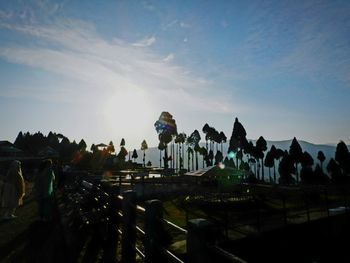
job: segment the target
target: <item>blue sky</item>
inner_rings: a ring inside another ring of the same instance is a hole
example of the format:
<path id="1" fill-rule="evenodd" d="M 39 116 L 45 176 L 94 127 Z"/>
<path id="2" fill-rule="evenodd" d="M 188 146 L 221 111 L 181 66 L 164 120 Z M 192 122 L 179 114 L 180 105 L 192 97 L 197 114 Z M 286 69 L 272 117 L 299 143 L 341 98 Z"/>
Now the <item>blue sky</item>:
<path id="1" fill-rule="evenodd" d="M 350 1 L 84 1 L 15 0 L 0 2 L 0 139 L 14 140 L 20 130 L 47 133 L 51 130 L 62 133 L 70 138 L 78 140 L 85 138 L 88 143 L 113 141 L 117 144 L 123 136 L 130 148 L 137 148 L 144 138 L 153 146 L 158 142 L 153 124 L 164 110 L 171 112 L 176 120 L 179 131 L 190 133 L 195 129 L 201 129 L 206 122 L 230 136 L 234 119 L 238 117 L 245 127 L 249 138 L 255 139 L 261 135 L 267 139 L 280 140 L 294 137 L 316 143 L 336 143 L 341 139 L 350 144 Z"/>

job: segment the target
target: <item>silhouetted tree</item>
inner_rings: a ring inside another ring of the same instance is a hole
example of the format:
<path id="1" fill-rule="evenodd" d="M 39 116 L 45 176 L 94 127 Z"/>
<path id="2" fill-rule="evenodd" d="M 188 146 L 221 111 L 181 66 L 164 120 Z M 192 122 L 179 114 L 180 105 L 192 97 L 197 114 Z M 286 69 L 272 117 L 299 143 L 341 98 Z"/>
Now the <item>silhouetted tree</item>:
<path id="1" fill-rule="evenodd" d="M 276 183 L 276 175 L 275 162 L 278 152 L 277 154 L 277 150 L 276 148 L 273 144 L 270 149 L 270 153 L 272 158 L 273 158 L 273 162 L 274 176 L 274 183 Z"/>
<path id="2" fill-rule="evenodd" d="M 148 148 L 148 146 L 146 140 L 143 140 L 141 144 L 141 149 L 143 152 L 143 165 L 145 168 L 145 156 L 146 156 L 145 152 Z"/>
<path id="3" fill-rule="evenodd" d="M 165 169 L 169 168 L 168 167 L 168 161 L 167 144 L 171 142 L 174 135 L 175 137 L 177 133 L 177 128 L 176 123 L 171 114 L 167 112 L 162 112 L 159 118 L 155 123 L 154 125 L 157 132 L 159 136 L 159 141 L 163 143 L 165 147 L 164 157 L 165 163 Z"/>
<path id="4" fill-rule="evenodd" d="M 187 149 L 188 165 L 188 171 L 190 171 L 190 161 L 192 157 L 192 171 L 193 169 L 193 150 L 189 145 Z"/>
<path id="5" fill-rule="evenodd" d="M 317 159 L 320 161 L 320 166 L 323 171 L 323 162 L 324 162 L 326 158 L 323 152 L 322 151 L 318 151 Z"/>
<path id="6" fill-rule="evenodd" d="M 94 145 L 96 144 L 92 144 L 90 148 L 90 150 L 94 153 L 98 150 L 97 146 Z"/>
<path id="7" fill-rule="evenodd" d="M 148 167 L 151 167 L 152 166 L 152 162 L 150 161 L 148 161 L 147 164 Z"/>
<path id="8" fill-rule="evenodd" d="M 202 156 L 203 163 L 203 167 L 201 168 L 204 168 L 205 160 L 208 153 L 206 148 L 205 147 L 201 147 L 199 153 L 200 151 L 200 153 Z"/>
<path id="9" fill-rule="evenodd" d="M 287 153 L 289 152 L 285 152 L 279 165 L 279 168 L 278 168 L 280 176 L 279 181 L 280 184 L 285 184 L 289 185 L 290 184 L 294 184 L 295 180 L 293 178 L 291 174 L 293 173 L 295 169 L 294 165 L 294 161 L 292 157 Z"/>
<path id="10" fill-rule="evenodd" d="M 124 146 L 121 146 L 120 152 L 118 153 L 117 158 L 121 163 L 124 163 L 125 162 L 125 158 L 128 154 L 128 152 L 125 148 Z"/>
<path id="11" fill-rule="evenodd" d="M 222 155 L 221 151 L 217 151 L 215 155 L 215 165 L 220 164 L 218 163 L 222 162 L 223 158 L 223 153 Z"/>
<path id="12" fill-rule="evenodd" d="M 320 165 L 317 164 L 314 171 L 314 182 L 317 184 L 327 184 L 329 183 L 329 179 L 327 175 L 323 172 L 323 170 Z"/>
<path id="13" fill-rule="evenodd" d="M 182 169 L 184 168 L 184 164 L 183 162 L 185 154 L 184 144 L 186 141 L 186 137 L 187 137 L 185 133 L 180 133 L 177 137 L 179 145 L 179 165 L 180 169 Z"/>
<path id="14" fill-rule="evenodd" d="M 246 144 L 247 146 L 246 132 L 243 126 L 238 120 L 238 118 L 235 118 L 235 123 L 234 121 L 233 129 L 229 144 L 228 153 L 232 151 L 232 152 L 236 153 L 240 150 L 245 148 Z M 238 168 L 238 161 L 237 154 L 236 155 L 236 163 Z"/>
<path id="15" fill-rule="evenodd" d="M 206 147 L 207 153 L 209 149 L 208 148 L 208 138 L 207 134 L 209 133 L 209 125 L 207 123 L 203 126 L 202 130 L 203 132 L 206 136 L 205 137 L 206 143 Z"/>
<path id="16" fill-rule="evenodd" d="M 160 155 L 159 159 L 160 165 L 160 167 L 162 167 L 161 163 L 162 159 L 162 153 L 161 155 L 162 152 L 165 148 L 165 146 L 163 142 L 159 142 L 158 147 Z M 164 161 L 164 165 L 165 167 L 165 163 Z"/>
<path id="17" fill-rule="evenodd" d="M 223 143 L 226 143 L 227 139 L 226 135 L 222 132 L 224 131 L 221 131 L 219 134 L 220 141 L 221 147 L 221 151 L 223 154 Z"/>
<path id="18" fill-rule="evenodd" d="M 133 158 L 135 163 L 137 161 L 135 160 L 139 157 L 138 156 L 136 149 L 134 149 L 132 155 L 132 160 Z"/>
<path id="19" fill-rule="evenodd" d="M 126 139 L 122 138 L 120 143 L 120 147 L 125 147 L 125 140 Z"/>
<path id="20" fill-rule="evenodd" d="M 297 184 L 299 182 L 298 165 L 298 163 L 300 163 L 302 156 L 302 149 L 299 143 L 295 137 L 294 137 L 290 146 L 289 153 L 295 164 L 295 171 Z"/>
<path id="21" fill-rule="evenodd" d="M 312 157 L 308 152 L 304 151 L 302 154 L 300 161 L 301 163 L 302 168 L 300 172 L 300 178 L 302 183 L 310 184 L 314 183 L 313 173 L 312 166 L 314 163 L 314 161 Z"/>
<path id="22" fill-rule="evenodd" d="M 18 148 L 24 151 L 27 151 L 28 150 L 25 144 L 25 141 L 24 136 L 22 132 L 23 131 L 20 131 L 15 140 L 14 145 Z"/>
<path id="23" fill-rule="evenodd" d="M 269 168 L 269 175 L 270 183 L 272 182 L 271 171 L 271 169 L 274 165 L 274 159 L 272 151 L 271 150 L 267 152 L 264 162 L 264 165 Z"/>
<path id="24" fill-rule="evenodd" d="M 335 159 L 338 163 L 341 169 L 343 174 L 345 175 L 349 174 L 350 170 L 350 156 L 349 151 L 346 145 L 343 141 L 340 141 L 337 145 L 335 155 Z"/>
<path id="25" fill-rule="evenodd" d="M 86 150 L 87 146 L 84 140 L 82 138 L 78 145 L 79 149 L 79 150 L 84 151 Z"/>
<path id="26" fill-rule="evenodd" d="M 264 155 L 264 151 L 268 150 L 267 149 L 267 143 L 265 139 L 261 136 L 260 136 L 256 142 L 256 156 L 260 159 L 261 159 L 262 177 L 262 181 L 264 181 L 264 161 L 263 163 Z"/>
<path id="27" fill-rule="evenodd" d="M 198 170 L 198 152 L 200 148 L 199 145 L 199 143 L 201 139 L 200 135 L 198 131 L 199 130 L 195 130 L 187 139 L 187 143 L 191 146 L 195 153 L 196 161 L 196 170 Z"/>
<path id="28" fill-rule="evenodd" d="M 115 152 L 115 148 L 113 143 L 114 142 L 110 141 L 107 147 L 108 154 L 109 152 L 110 154 L 114 152 Z"/>
<path id="29" fill-rule="evenodd" d="M 326 168 L 334 183 L 343 183 L 344 181 L 344 177 L 342 174 L 340 166 L 333 158 L 331 158 Z"/>

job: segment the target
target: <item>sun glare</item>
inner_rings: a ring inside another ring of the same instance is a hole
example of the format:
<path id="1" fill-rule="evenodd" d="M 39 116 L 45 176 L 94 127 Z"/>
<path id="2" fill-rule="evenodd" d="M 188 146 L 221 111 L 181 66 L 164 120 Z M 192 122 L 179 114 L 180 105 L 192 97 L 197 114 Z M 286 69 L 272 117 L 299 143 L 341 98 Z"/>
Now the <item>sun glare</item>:
<path id="1" fill-rule="evenodd" d="M 147 94 L 143 90 L 129 89 L 128 90 L 118 91 L 116 92 L 106 101 L 104 114 L 105 114 L 107 125 L 116 134 L 121 134 L 143 136 L 146 132 L 150 126 L 152 127 L 156 115 L 151 102 L 150 101 Z"/>

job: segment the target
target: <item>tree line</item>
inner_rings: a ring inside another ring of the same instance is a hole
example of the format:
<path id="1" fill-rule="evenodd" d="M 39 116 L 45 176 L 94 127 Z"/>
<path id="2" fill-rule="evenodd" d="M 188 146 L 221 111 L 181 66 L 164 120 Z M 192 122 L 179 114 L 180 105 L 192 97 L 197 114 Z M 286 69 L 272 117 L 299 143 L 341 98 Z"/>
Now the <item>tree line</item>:
<path id="1" fill-rule="evenodd" d="M 195 130 L 188 136 L 184 133 L 178 133 L 176 122 L 172 115 L 168 112 L 162 112 L 159 118 L 154 125 L 158 135 L 159 143 L 158 147 L 160 154 L 159 161 L 159 165 L 167 169 L 171 163 L 169 167 L 182 170 L 184 167 L 185 151 L 187 154 L 187 170 L 199 170 L 198 155 L 202 155 L 202 168 L 222 163 L 229 167 L 240 169 L 249 172 L 249 180 L 274 183 L 287 184 L 326 184 L 332 182 L 339 183 L 348 182 L 350 179 L 350 154 L 346 145 L 342 140 L 338 143 L 336 148 L 335 157 L 330 159 L 324 170 L 324 162 L 326 158 L 323 152 L 319 151 L 317 156 L 318 162 L 316 165 L 314 159 L 307 151 L 303 151 L 297 139 L 294 137 L 288 150 L 277 149 L 273 144 L 270 149 L 267 149 L 267 143 L 263 136 L 259 137 L 254 144 L 252 140 L 248 141 L 246 137 L 247 133 L 243 125 L 235 118 L 226 156 L 224 159 L 223 143 L 227 142 L 227 138 L 223 132 L 220 132 L 206 123 L 201 130 L 205 136 L 205 147 L 200 146 L 201 137 L 199 131 Z M 263 167 L 267 167 L 269 172 L 267 179 Z M 277 181 L 276 169 L 280 177 Z M 170 156 L 168 153 L 170 147 Z M 329 176 L 325 173 L 328 172 Z"/>
<path id="2" fill-rule="evenodd" d="M 341 140 L 337 145 L 335 155 L 325 167 L 324 162 L 326 158 L 322 151 L 318 152 L 316 166 L 315 161 L 307 151 L 303 151 L 297 139 L 294 137 L 288 150 L 277 149 L 273 144 L 268 150 L 266 140 L 261 136 L 254 142 L 246 138 L 247 133 L 244 127 L 236 117 L 226 152 L 224 152 L 224 145 L 228 140 L 223 131 L 219 131 L 206 123 L 201 130 L 204 135 L 205 146 L 201 146 L 202 137 L 197 129 L 188 135 L 183 132 L 178 133 L 175 118 L 168 112 L 162 112 L 154 124 L 159 140 L 159 166 L 167 169 L 171 168 L 177 171 L 191 171 L 221 163 L 228 167 L 244 170 L 249 174 L 249 180 L 254 181 L 287 184 L 303 183 L 308 184 L 325 184 L 331 181 L 337 183 L 348 182 L 350 175 L 350 153 L 345 143 Z M 79 143 L 70 140 L 62 134 L 51 132 L 46 136 L 39 132 L 33 134 L 20 132 L 14 142 L 15 146 L 29 154 L 36 155 L 44 148 L 49 146 L 59 153 L 60 162 L 70 163 L 81 169 L 97 170 L 106 169 L 118 169 L 133 168 L 137 166 L 136 161 L 138 157 L 137 150 L 127 151 L 124 138 L 119 144 L 120 148 L 117 152 L 112 141 L 107 145 L 103 144 L 92 144 L 89 151 L 83 138 Z M 143 157 L 142 167 L 151 166 L 150 162 L 146 162 L 146 152 L 148 148 L 147 141 L 143 140 L 140 145 Z M 269 168 L 266 176 L 264 167 Z M 202 160 L 201 165 L 199 155 Z M 187 165 L 185 170 L 185 161 Z"/>

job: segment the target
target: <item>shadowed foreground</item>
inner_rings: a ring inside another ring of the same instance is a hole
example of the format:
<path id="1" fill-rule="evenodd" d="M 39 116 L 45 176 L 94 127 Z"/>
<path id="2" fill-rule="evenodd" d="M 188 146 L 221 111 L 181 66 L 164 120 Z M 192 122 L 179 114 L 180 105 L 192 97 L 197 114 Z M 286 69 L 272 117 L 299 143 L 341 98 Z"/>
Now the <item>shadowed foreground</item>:
<path id="1" fill-rule="evenodd" d="M 37 213 L 37 206 L 35 201 L 31 200 L 27 200 L 25 204 L 17 210 L 17 218 L 12 220 L 0 222 L 0 262 L 65 262 L 67 257 L 66 256 L 63 238 L 59 230 L 59 224 L 42 222 L 38 220 Z"/>

